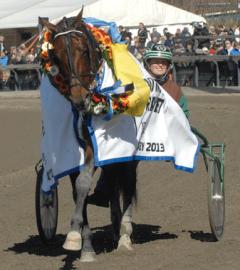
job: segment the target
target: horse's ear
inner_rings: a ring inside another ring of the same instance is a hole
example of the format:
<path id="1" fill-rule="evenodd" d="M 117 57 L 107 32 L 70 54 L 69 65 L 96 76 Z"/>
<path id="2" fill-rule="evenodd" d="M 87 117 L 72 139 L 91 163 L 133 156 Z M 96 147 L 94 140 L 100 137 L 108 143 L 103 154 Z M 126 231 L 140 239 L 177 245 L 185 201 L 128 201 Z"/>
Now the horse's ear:
<path id="1" fill-rule="evenodd" d="M 75 19 L 73 24 L 76 26 L 77 25 L 81 24 L 83 22 L 82 19 L 83 11 L 84 7 L 83 6 L 80 12 L 79 12 Z"/>
<path id="2" fill-rule="evenodd" d="M 56 26 L 54 24 L 50 23 L 48 18 L 46 17 L 40 17 L 38 18 L 39 26 L 41 26 L 41 28 L 46 28 L 50 31 L 52 32 L 56 31 Z"/>

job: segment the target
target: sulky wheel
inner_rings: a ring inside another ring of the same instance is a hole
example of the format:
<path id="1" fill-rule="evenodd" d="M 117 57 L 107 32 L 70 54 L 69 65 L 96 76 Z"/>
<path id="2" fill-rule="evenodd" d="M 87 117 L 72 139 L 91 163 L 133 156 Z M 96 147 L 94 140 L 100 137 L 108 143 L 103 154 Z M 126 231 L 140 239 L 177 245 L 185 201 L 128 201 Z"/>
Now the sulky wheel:
<path id="1" fill-rule="evenodd" d="M 43 174 L 43 167 L 41 163 L 40 168 L 36 168 L 37 174 L 36 188 L 35 197 L 35 202 L 36 218 L 38 231 L 41 239 L 45 244 L 49 244 L 54 240 L 56 233 L 58 217 L 58 194 L 57 187 L 54 188 L 54 189 L 47 193 L 43 192 L 41 188 L 42 184 Z"/>
<path id="2" fill-rule="evenodd" d="M 210 159 L 209 168 L 210 178 L 208 190 L 208 203 L 209 219 L 212 232 L 213 235 L 216 241 L 218 241 L 222 238 L 224 230 L 225 208 L 224 186 L 223 175 L 221 172 L 221 163 L 219 159 L 220 158 L 215 157 L 214 159 Z"/>

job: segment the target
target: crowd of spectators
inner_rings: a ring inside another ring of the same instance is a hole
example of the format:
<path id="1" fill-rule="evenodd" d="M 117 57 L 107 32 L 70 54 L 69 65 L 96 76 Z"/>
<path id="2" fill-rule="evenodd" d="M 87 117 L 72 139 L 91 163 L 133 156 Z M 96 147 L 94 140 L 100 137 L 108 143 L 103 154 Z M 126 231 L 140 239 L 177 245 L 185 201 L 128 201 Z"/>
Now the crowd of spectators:
<path id="1" fill-rule="evenodd" d="M 135 37 L 133 34 L 127 27 L 119 26 L 119 31 L 121 35 L 121 39 L 127 43 L 129 51 L 141 62 L 144 51 L 155 44 L 163 44 L 171 49 L 173 56 L 178 56 L 185 55 L 189 56 L 198 55 L 240 55 L 240 25 L 228 28 L 222 25 L 215 26 L 197 22 L 193 22 L 190 31 L 187 26 L 182 29 L 178 28 L 176 29 L 175 33 L 171 33 L 168 28 L 164 28 L 160 33 L 155 26 L 150 31 L 145 27 L 144 23 L 140 22 Z M 36 54 L 34 50 L 36 40 L 34 37 L 30 44 L 23 43 L 19 46 L 12 46 L 9 51 L 5 48 L 4 37 L 0 35 L 0 66 L 4 67 L 10 64 L 28 64 L 37 63 Z M 3 80 L 1 70 L 0 72 L 0 81 Z M 0 89 L 2 87 L 0 83 Z"/>
<path id="2" fill-rule="evenodd" d="M 5 46 L 4 41 L 5 41 L 3 36 L 0 36 L 0 65 L 3 69 L 0 70 L 0 90 L 6 88 L 11 90 L 15 90 L 17 89 L 21 90 L 30 89 L 37 89 L 39 85 L 38 75 L 36 70 L 12 70 L 4 69 L 7 65 L 30 64 L 37 63 L 37 59 L 35 51 L 36 37 L 34 37 L 30 44 L 23 43 L 19 46 L 12 46 L 9 51 Z"/>
<path id="3" fill-rule="evenodd" d="M 141 62 L 145 50 L 156 44 L 163 44 L 171 49 L 173 56 L 187 56 L 204 55 L 204 56 L 213 55 L 240 56 L 240 25 L 230 28 L 228 28 L 222 25 L 215 26 L 197 22 L 193 22 L 190 29 L 185 26 L 181 31 L 180 27 L 176 29 L 175 33 L 171 33 L 168 28 L 164 28 L 162 32 L 159 32 L 156 27 L 149 31 L 146 28 L 143 23 L 139 23 L 139 27 L 136 36 L 133 36 L 129 29 L 120 26 L 119 29 L 122 37 L 122 41 L 125 41 L 128 45 L 129 51 Z M 187 76 L 193 78 L 194 74 L 194 65 L 198 66 L 200 71 L 202 67 L 204 72 L 213 73 L 212 78 L 216 77 L 216 64 L 208 62 L 209 71 L 205 62 L 204 67 L 201 63 L 183 62 L 179 61 L 175 66 L 178 73 L 181 69 L 181 85 L 188 85 L 189 78 L 186 79 Z M 220 62 L 218 62 L 218 66 L 220 73 L 224 76 L 223 80 L 228 80 L 231 82 L 226 82 L 227 84 L 236 85 L 238 84 L 238 78 L 237 71 L 240 67 L 240 60 L 237 64 L 229 58 L 231 60 Z M 210 80 L 214 85 L 216 82 Z M 188 76 L 187 73 L 191 74 Z"/>
<path id="4" fill-rule="evenodd" d="M 122 37 L 122 40 L 127 42 L 130 52 L 132 53 L 141 61 L 143 53 L 145 50 L 155 44 L 163 44 L 171 49 L 173 55 L 197 55 L 201 54 L 206 55 L 240 55 L 240 25 L 232 28 L 227 28 L 222 25 L 217 26 L 209 25 L 202 23 L 196 22 L 192 23 L 193 31 L 191 34 L 187 26 L 182 29 L 178 28 L 175 33 L 171 33 L 167 27 L 163 29 L 162 33 L 158 32 L 156 28 L 152 28 L 151 33 L 147 30 L 143 23 L 139 23 L 137 35 L 133 37 L 131 32 L 127 29 L 120 25 L 119 29 Z"/>
<path id="5" fill-rule="evenodd" d="M 36 56 L 34 50 L 33 43 L 32 43 L 28 46 L 26 46 L 23 42 L 19 47 L 15 46 L 12 46 L 9 51 L 5 48 L 4 41 L 4 37 L 2 36 L 0 36 L 0 65 L 5 66 L 11 64 L 21 64 L 36 63 Z"/>

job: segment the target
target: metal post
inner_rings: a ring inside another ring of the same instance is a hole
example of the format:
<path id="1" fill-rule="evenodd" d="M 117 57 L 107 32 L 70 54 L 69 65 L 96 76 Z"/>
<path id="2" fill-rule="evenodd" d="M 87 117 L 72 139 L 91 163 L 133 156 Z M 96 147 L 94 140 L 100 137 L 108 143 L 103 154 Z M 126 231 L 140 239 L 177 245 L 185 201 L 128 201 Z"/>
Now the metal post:
<path id="1" fill-rule="evenodd" d="M 216 86 L 219 87 L 220 85 L 220 75 L 219 71 L 218 62 L 217 61 L 213 61 L 214 65 L 215 63 L 216 69 Z"/>
<path id="2" fill-rule="evenodd" d="M 194 72 L 194 83 L 195 87 L 198 87 L 199 85 L 199 72 L 197 64 L 195 62 L 194 69 L 195 69 Z"/>

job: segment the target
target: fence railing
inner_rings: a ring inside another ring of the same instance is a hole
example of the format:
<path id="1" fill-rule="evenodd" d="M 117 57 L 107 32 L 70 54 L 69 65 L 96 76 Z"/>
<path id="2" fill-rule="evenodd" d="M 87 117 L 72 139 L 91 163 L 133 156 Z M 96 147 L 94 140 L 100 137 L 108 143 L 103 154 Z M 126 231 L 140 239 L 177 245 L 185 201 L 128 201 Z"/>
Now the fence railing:
<path id="1" fill-rule="evenodd" d="M 215 55 L 201 55 L 187 56 L 181 55 L 183 56 L 177 56 L 173 57 L 173 64 L 174 78 L 178 81 L 179 74 L 187 75 L 191 74 L 192 84 L 193 86 L 198 87 L 200 86 L 200 81 L 203 76 L 209 77 L 209 81 L 203 86 L 220 86 L 222 81 L 231 81 L 232 85 L 240 86 L 240 56 Z M 223 86 L 225 85 L 223 82 Z"/>
<path id="2" fill-rule="evenodd" d="M 183 77 L 187 78 L 188 82 L 190 82 L 191 86 L 197 87 L 202 86 L 217 86 L 224 85 L 224 81 L 231 80 L 235 86 L 240 86 L 240 56 L 212 55 L 196 55 L 190 56 L 182 55 L 173 57 L 173 72 L 175 80 L 180 84 L 184 85 Z M 40 64 L 18 64 L 16 65 L 9 65 L 5 67 L 0 67 L 0 90 L 17 90 L 38 89 L 41 79 Z M 207 82 L 202 82 L 204 77 Z"/>

